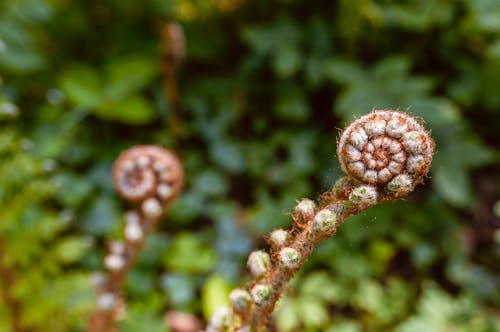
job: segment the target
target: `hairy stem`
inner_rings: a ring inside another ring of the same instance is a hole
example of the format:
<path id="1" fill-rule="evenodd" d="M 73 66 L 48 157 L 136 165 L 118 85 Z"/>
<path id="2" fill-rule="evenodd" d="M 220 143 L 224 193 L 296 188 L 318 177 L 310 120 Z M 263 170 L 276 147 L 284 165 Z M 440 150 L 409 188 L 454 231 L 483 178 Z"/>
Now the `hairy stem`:
<path id="1" fill-rule="evenodd" d="M 254 306 L 251 312 L 243 322 L 245 324 L 249 324 L 258 329 L 266 328 L 269 330 L 270 321 L 269 318 L 274 309 L 277 302 L 283 294 L 290 280 L 303 265 L 319 242 L 332 236 L 336 233 L 336 227 L 328 232 L 315 232 L 313 227 L 314 215 L 310 215 L 305 218 L 305 223 L 302 227 L 301 231 L 295 235 L 287 246 L 296 250 L 300 255 L 300 261 L 295 267 L 291 269 L 284 266 L 277 261 L 277 254 L 272 254 L 272 267 L 265 276 L 265 284 L 270 285 L 273 292 L 265 306 Z M 346 201 L 325 193 L 324 197 L 328 196 L 330 198 L 321 205 L 318 210 L 326 209 L 336 214 L 336 226 L 338 226 L 348 217 L 362 210 Z"/>
<path id="2" fill-rule="evenodd" d="M 134 241 L 126 239 L 125 238 L 123 252 L 124 264 L 120 269 L 108 271 L 103 283 L 97 289 L 97 294 L 98 298 L 106 294 L 112 295 L 115 300 L 122 298 L 122 290 L 127 278 L 128 274 L 133 267 L 143 247 L 148 234 L 151 232 L 154 227 L 154 222 L 143 217 L 141 217 L 141 224 L 144 225 L 144 235 L 140 240 Z M 115 308 L 116 310 L 110 310 L 110 308 L 104 308 L 98 307 L 91 316 L 88 329 L 89 332 L 114 332 L 118 331 L 115 326 L 116 317 L 120 308 Z"/>
<path id="3" fill-rule="evenodd" d="M 403 112 L 388 110 L 375 110 L 361 117 L 348 126 L 340 135 L 337 146 L 337 153 L 341 168 L 348 175 L 338 180 L 332 191 L 322 195 L 318 207 L 312 200 L 304 199 L 297 203 L 293 216 L 294 222 L 291 234 L 281 230 L 274 230 L 269 238 L 271 245 L 271 255 L 261 250 L 252 252 L 247 262 L 254 279 L 245 290 L 235 289 L 230 296 L 232 311 L 223 308 L 214 315 L 207 327 L 207 332 L 241 332 L 253 328 L 259 330 L 271 330 L 271 316 L 277 302 L 283 294 L 288 282 L 306 261 L 318 242 L 335 234 L 338 226 L 348 217 L 379 203 L 398 200 L 412 191 L 417 184 L 422 183 L 429 170 L 435 146 L 434 142 L 430 134 L 418 120 Z"/>

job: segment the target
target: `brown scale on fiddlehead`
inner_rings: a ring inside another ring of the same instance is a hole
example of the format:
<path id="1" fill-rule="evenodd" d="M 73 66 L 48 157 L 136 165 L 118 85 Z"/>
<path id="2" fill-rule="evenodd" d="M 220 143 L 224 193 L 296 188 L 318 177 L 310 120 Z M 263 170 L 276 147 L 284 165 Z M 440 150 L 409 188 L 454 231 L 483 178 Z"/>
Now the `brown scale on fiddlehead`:
<path id="1" fill-rule="evenodd" d="M 168 150 L 154 145 L 134 146 L 123 152 L 114 163 L 113 170 L 113 178 L 115 186 L 120 196 L 125 200 L 135 204 L 136 208 L 125 213 L 124 239 L 120 241 L 114 241 L 110 243 L 104 264 L 108 272 L 95 280 L 97 291 L 97 309 L 91 317 L 89 324 L 89 332 L 116 332 L 115 321 L 121 318 L 124 314 L 125 301 L 122 292 L 122 288 L 127 276 L 144 244 L 147 234 L 151 232 L 156 224 L 165 213 L 169 205 L 180 194 L 183 183 L 183 169 L 181 163 L 175 154 Z"/>

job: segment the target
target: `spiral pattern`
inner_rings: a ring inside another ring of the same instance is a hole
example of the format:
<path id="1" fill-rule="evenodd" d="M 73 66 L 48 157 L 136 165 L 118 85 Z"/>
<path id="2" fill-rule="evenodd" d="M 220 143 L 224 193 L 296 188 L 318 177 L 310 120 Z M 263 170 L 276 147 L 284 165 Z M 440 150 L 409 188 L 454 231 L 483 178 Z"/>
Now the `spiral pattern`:
<path id="1" fill-rule="evenodd" d="M 355 121 L 342 132 L 337 149 L 338 156 L 342 170 L 350 176 L 362 182 L 379 187 L 383 187 L 390 192 L 400 192 L 405 193 L 411 191 L 415 185 L 421 182 L 428 172 L 434 151 L 434 142 L 429 134 L 417 120 L 403 112 L 388 110 L 376 110 Z"/>
<path id="2" fill-rule="evenodd" d="M 181 163 L 175 154 L 170 151 L 160 147 L 152 145 L 145 145 L 143 146 L 135 146 L 123 152 L 118 158 L 113 167 L 113 175 L 115 187 L 123 199 L 136 203 L 142 203 L 142 208 L 146 215 L 153 217 L 159 217 L 163 212 L 165 206 L 169 203 L 180 193 L 183 183 L 183 169 Z"/>

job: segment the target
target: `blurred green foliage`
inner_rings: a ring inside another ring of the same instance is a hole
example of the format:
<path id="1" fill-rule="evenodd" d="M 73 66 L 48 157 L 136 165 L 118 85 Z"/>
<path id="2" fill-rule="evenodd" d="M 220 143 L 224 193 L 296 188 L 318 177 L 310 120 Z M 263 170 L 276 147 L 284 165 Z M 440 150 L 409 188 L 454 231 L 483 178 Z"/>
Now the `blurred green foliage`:
<path id="1" fill-rule="evenodd" d="M 349 220 L 334 238 L 321 245 L 292 284 L 293 291 L 284 298 L 276 315 L 279 331 L 318 331 L 341 332 L 374 331 L 450 331 L 491 332 L 500 330 L 500 216 L 492 208 L 500 198 L 500 93 L 500 3 L 495 0 L 340 0 L 336 1 L 152 0 L 71 1 L 67 0 L 3 0 L 0 4 L 0 230 L 8 267 L 17 272 L 13 292 L 23 306 L 22 323 L 36 331 L 83 331 L 94 301 L 90 275 L 101 268 L 106 239 L 120 237 L 124 207 L 113 191 L 110 175 L 112 162 L 120 151 L 134 144 L 155 143 L 176 149 L 186 166 L 187 188 L 158 230 L 150 239 L 127 283 L 127 315 L 121 323 L 121 331 L 163 331 L 165 310 L 188 311 L 205 318 L 226 301 L 228 289 L 245 281 L 245 257 L 252 248 L 265 245 L 261 236 L 273 228 L 290 226 L 288 214 L 297 198 L 312 197 L 328 189 L 341 173 L 334 156 L 337 128 L 374 108 L 397 108 L 422 117 L 436 138 L 437 150 L 430 179 L 405 201 L 376 207 Z M 160 29 L 164 21 L 179 21 L 185 29 L 187 55 L 178 77 L 181 95 L 180 131 L 175 134 L 167 130 L 172 114 L 162 88 Z M 11 315 L 4 301 L 0 307 L 0 330 L 8 331 Z"/>

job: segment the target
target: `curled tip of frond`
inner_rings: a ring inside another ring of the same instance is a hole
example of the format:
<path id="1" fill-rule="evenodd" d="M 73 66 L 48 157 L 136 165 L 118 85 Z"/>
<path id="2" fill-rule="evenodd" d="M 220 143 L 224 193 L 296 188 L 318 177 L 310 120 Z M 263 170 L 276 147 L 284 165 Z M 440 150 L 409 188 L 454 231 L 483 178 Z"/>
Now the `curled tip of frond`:
<path id="1" fill-rule="evenodd" d="M 165 207 L 169 203 L 180 193 L 183 183 L 183 168 L 181 163 L 175 154 L 169 150 L 153 145 L 145 145 L 143 146 L 135 146 L 123 152 L 115 162 L 113 169 L 113 177 L 115 186 L 120 195 L 126 200 L 136 203 L 141 203 L 141 209 L 145 216 L 152 219 L 158 218 L 164 213 Z"/>
<path id="2" fill-rule="evenodd" d="M 401 197 L 412 191 L 415 185 L 421 182 L 428 173 L 433 156 L 435 144 L 430 134 L 418 120 L 403 112 L 388 110 L 376 110 L 356 120 L 343 131 L 340 137 L 337 152 L 342 170 L 351 177 L 362 183 L 382 188 L 396 197 Z"/>

